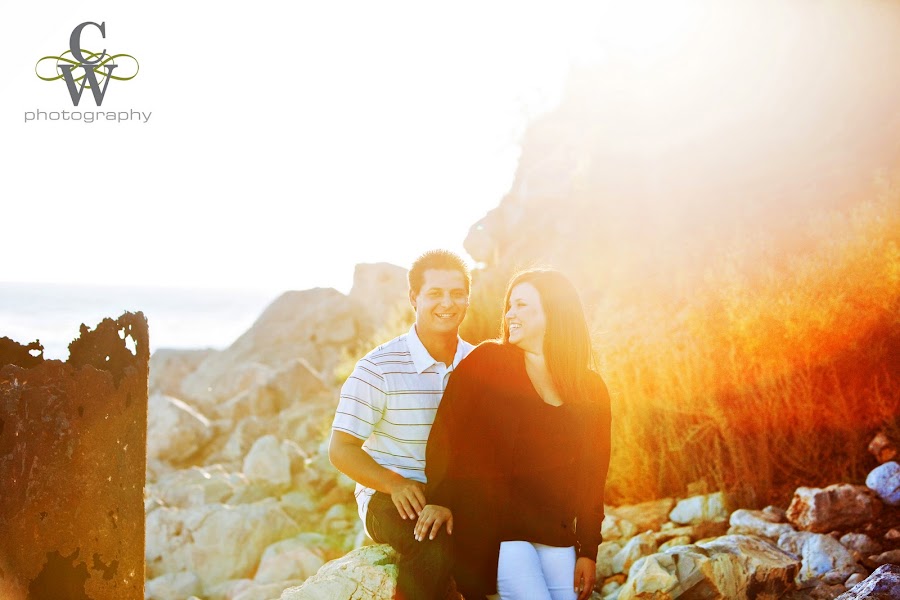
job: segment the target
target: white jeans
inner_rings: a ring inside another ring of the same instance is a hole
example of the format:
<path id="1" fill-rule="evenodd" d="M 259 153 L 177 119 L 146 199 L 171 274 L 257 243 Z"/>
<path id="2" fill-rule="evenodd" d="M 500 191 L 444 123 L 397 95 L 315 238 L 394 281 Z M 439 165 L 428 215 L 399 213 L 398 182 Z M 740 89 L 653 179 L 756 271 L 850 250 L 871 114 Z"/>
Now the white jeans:
<path id="1" fill-rule="evenodd" d="M 578 597 L 574 590 L 574 573 L 576 558 L 574 547 L 556 547 L 522 541 L 505 541 L 501 543 L 498 570 L 498 591 L 500 600 L 574 600 Z"/>

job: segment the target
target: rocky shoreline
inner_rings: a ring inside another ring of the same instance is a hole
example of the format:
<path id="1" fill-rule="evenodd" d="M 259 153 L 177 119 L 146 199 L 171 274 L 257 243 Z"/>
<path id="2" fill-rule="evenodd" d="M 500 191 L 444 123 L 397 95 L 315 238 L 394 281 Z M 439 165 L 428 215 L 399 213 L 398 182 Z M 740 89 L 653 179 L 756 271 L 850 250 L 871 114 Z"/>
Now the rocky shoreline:
<path id="1" fill-rule="evenodd" d="M 350 295 L 320 289 L 287 293 L 271 304 L 250 330 L 225 351 L 159 351 L 151 357 L 147 484 L 145 490 L 146 546 L 146 598 L 154 600 L 283 600 L 391 598 L 396 574 L 393 552 L 386 546 L 368 545 L 353 503 L 353 482 L 336 471 L 327 460 L 326 441 L 340 383 L 331 373 L 343 362 L 354 359 L 364 341 L 380 334 L 372 324 L 389 322 L 405 304 L 405 270 L 388 265 L 360 265 Z M 596 600 L 735 598 L 776 598 L 803 599 L 900 598 L 900 470 L 895 443 L 881 434 L 869 448 L 880 464 L 863 485 L 837 484 L 823 489 L 798 487 L 789 506 L 754 510 L 733 505 L 735 500 L 722 492 L 608 508 L 597 565 Z"/>

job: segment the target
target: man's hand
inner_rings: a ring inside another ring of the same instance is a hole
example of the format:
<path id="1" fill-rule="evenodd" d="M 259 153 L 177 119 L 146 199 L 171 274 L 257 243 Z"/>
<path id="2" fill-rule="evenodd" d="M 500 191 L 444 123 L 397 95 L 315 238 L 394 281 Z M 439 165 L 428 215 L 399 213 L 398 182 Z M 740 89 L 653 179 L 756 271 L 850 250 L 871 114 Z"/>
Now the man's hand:
<path id="1" fill-rule="evenodd" d="M 334 430 L 329 445 L 329 458 L 335 467 L 362 485 L 390 495 L 402 519 L 416 519 L 426 503 L 423 484 L 403 477 L 399 474 L 380 465 L 362 448 L 364 440 L 343 432 Z"/>
<path id="2" fill-rule="evenodd" d="M 390 494 L 392 500 L 402 519 L 417 519 L 419 515 L 426 505 L 425 489 L 425 485 L 416 481 L 398 477 L 399 481 L 391 485 Z"/>
<path id="3" fill-rule="evenodd" d="M 596 581 L 596 562 L 586 557 L 579 557 L 576 562 L 574 576 L 574 589 L 578 596 L 578 600 L 587 600 L 592 595 L 594 586 Z"/>
<path id="4" fill-rule="evenodd" d="M 416 540 L 423 541 L 427 535 L 430 540 L 434 540 L 440 531 L 442 526 L 446 524 L 447 535 L 451 535 L 453 527 L 453 517 L 450 509 L 442 506 L 428 504 L 421 511 L 414 531 Z"/>

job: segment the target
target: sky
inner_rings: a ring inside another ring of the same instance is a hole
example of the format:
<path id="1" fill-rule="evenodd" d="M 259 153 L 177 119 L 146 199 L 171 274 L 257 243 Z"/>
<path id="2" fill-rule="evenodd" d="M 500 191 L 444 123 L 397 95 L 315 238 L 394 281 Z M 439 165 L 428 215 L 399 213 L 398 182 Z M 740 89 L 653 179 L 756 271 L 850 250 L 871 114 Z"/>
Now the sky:
<path id="1" fill-rule="evenodd" d="M 0 49 L 7 65 L 0 92 L 0 171 L 3 181 L 0 281 L 283 290 L 327 286 L 349 291 L 354 264 L 385 261 L 406 266 L 425 249 L 442 246 L 462 253 L 467 229 L 498 203 L 513 181 L 522 132 L 530 119 L 554 107 L 569 65 L 590 55 L 597 16 L 593 5 L 561 2 L 428 4 L 413 2 L 233 2 L 80 2 L 2 3 Z M 82 47 L 134 56 L 140 69 L 131 81 L 111 81 L 100 109 L 86 95 L 75 108 L 63 81 L 44 82 L 34 74 L 38 58 L 63 54 L 75 26 L 86 21 L 105 23 L 105 40 L 93 26 L 83 30 Z M 62 111 L 135 111 L 150 116 L 121 122 L 26 120 L 26 113 Z"/>

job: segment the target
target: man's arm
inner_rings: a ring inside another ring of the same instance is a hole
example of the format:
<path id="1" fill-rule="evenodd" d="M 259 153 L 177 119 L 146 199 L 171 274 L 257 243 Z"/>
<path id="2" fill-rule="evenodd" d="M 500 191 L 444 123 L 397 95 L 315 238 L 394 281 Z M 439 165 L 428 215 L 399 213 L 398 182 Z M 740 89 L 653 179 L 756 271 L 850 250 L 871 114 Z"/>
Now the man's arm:
<path id="1" fill-rule="evenodd" d="M 402 518 L 416 519 L 426 504 L 424 484 L 408 479 L 380 465 L 362 448 L 363 440 L 344 432 L 333 430 L 329 446 L 329 459 L 335 467 L 355 481 L 365 486 L 390 495 L 394 504 Z"/>

